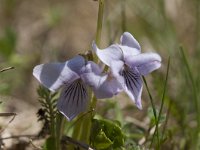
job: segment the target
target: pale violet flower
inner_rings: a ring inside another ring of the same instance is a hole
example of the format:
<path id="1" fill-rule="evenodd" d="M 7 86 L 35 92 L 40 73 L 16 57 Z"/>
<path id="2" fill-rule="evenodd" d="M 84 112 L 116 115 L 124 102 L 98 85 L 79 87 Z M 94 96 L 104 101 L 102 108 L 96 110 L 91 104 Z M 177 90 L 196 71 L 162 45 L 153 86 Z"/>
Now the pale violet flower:
<path id="1" fill-rule="evenodd" d="M 109 98 L 116 94 L 120 91 L 120 87 L 118 82 L 113 79 L 108 81 L 108 75 L 102 74 L 102 69 L 98 65 L 91 61 L 87 61 L 81 56 L 79 55 L 65 62 L 61 63 L 52 63 L 37 65 L 33 70 L 33 74 L 39 82 L 52 91 L 57 91 L 61 86 L 62 88 L 60 97 L 57 104 L 58 109 L 68 120 L 72 120 L 75 117 L 81 112 L 85 111 L 88 105 L 88 86 L 92 87 L 97 98 Z"/>
<path id="2" fill-rule="evenodd" d="M 135 38 L 130 34 L 130 33 L 126 32 L 121 36 L 120 40 L 120 44 L 114 44 L 102 50 L 97 47 L 95 43 L 93 43 L 93 49 L 100 60 L 108 66 L 110 67 L 112 75 L 116 80 L 120 83 L 124 90 L 139 109 L 142 109 L 141 99 L 142 89 L 143 88 L 141 76 L 146 75 L 151 72 L 157 69 L 161 66 L 161 57 L 156 53 L 141 53 L 141 48 L 139 44 Z"/>

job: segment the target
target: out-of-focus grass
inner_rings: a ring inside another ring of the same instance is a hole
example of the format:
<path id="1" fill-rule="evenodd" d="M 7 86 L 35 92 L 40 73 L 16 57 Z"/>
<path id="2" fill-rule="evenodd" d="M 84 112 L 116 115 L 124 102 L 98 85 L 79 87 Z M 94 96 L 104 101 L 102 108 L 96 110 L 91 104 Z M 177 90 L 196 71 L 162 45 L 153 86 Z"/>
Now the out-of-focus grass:
<path id="1" fill-rule="evenodd" d="M 169 85 L 167 89 L 167 100 L 172 102 L 171 117 L 172 122 L 169 127 L 169 131 L 173 131 L 171 136 L 163 147 L 167 149 L 166 145 L 167 147 L 168 142 L 173 142 L 173 145 L 171 145 L 170 149 L 174 149 L 176 146 L 179 149 L 185 148 L 188 149 L 192 149 L 195 147 L 193 142 L 196 137 L 191 131 L 193 127 L 194 128 L 193 132 L 198 132 L 197 120 L 195 116 L 200 115 L 196 111 L 195 107 L 199 107 L 194 101 L 200 97 L 195 97 L 192 86 L 190 83 L 191 76 L 185 75 L 184 68 L 186 65 L 180 56 L 179 51 L 179 45 L 181 44 L 185 46 L 188 50 L 186 58 L 190 60 L 191 72 L 192 76 L 194 76 L 195 84 L 199 84 L 197 80 L 199 72 L 198 67 L 200 64 L 198 60 L 199 56 L 198 54 L 200 50 L 199 45 L 199 40 L 198 35 L 200 31 L 198 26 L 199 14 L 195 13 L 199 10 L 199 2 L 193 1 L 188 2 L 184 1 L 171 3 L 166 1 L 162 3 L 158 2 L 160 1 L 154 2 L 145 0 L 141 1 L 133 0 L 135 1 L 128 1 L 134 6 L 136 14 L 134 23 L 131 23 L 136 26 L 136 28 L 127 25 L 133 33 L 139 33 L 135 35 L 142 39 L 144 34 L 148 39 L 144 39 L 155 49 L 163 56 L 163 68 L 167 67 L 165 59 L 170 55 L 172 60 L 170 72 Z M 160 89 L 163 82 L 163 76 L 162 72 L 160 78 L 154 77 L 152 82 L 154 87 L 159 87 L 156 89 Z M 174 14 L 173 16 L 169 16 L 170 10 L 165 9 L 167 8 L 166 4 L 170 6 L 167 7 L 175 7 Z M 169 106 L 165 105 L 165 109 Z M 177 124 L 172 123 L 177 121 Z M 159 101 L 156 102 L 160 103 Z"/>
<path id="2" fill-rule="evenodd" d="M 52 61 L 64 61 L 81 52 L 83 53 L 87 50 L 91 49 L 91 43 L 95 36 L 96 21 L 97 15 L 97 8 L 96 3 L 92 1 L 87 2 L 87 5 L 84 6 L 85 2 L 81 1 L 69 1 L 61 0 L 57 2 L 49 0 L 39 1 L 29 1 L 23 0 L 19 1 L 15 0 L 1 0 L 0 5 L 0 68 L 4 68 L 11 65 L 16 68 L 12 74 L 2 75 L 1 77 L 0 94 L 9 94 L 17 96 L 18 98 L 29 99 L 25 101 L 32 101 L 34 104 L 33 97 L 37 94 L 33 94 L 35 83 L 32 82 L 32 68 L 37 64 Z"/>
<path id="3" fill-rule="evenodd" d="M 169 115 L 167 131 L 168 136 L 167 140 L 163 143 L 162 149 L 193 149 L 195 148 L 194 144 L 197 138 L 198 130 L 197 119 L 200 114 L 198 114 L 195 108 L 198 107 L 194 100 L 199 101 L 199 69 L 200 63 L 199 59 L 200 45 L 200 41 L 199 36 L 200 32 L 199 25 L 199 19 L 200 1 L 196 0 L 188 1 L 180 0 L 182 1 L 176 1 L 167 0 L 163 1 L 143 0 L 125 0 L 125 6 L 119 7 L 122 5 L 120 0 L 115 0 L 115 3 L 108 1 L 107 8 L 108 17 L 106 19 L 109 27 L 109 34 L 116 36 L 122 33 L 116 29 L 123 29 L 125 25 L 127 30 L 134 34 L 142 46 L 142 50 L 145 51 L 149 49 L 154 50 L 161 54 L 163 61 L 162 69 L 152 74 L 151 78 L 147 78 L 151 82 L 150 89 L 154 89 L 152 92 L 155 97 L 156 108 L 159 108 L 161 101 L 163 85 L 164 85 L 164 75 L 167 65 L 167 58 L 171 56 L 171 63 L 167 89 L 165 97 L 164 110 L 165 113 L 170 106 L 170 115 Z M 184 56 L 189 60 L 190 72 L 190 76 L 185 69 L 186 64 L 185 64 L 182 57 L 179 52 L 179 47 L 180 43 L 187 51 Z M 126 16 L 125 21 L 126 25 L 121 21 L 125 20 L 122 12 L 124 7 Z M 191 84 L 191 75 L 192 75 L 194 79 L 194 85 Z M 197 92 L 197 96 L 194 95 L 194 86 Z M 147 99 L 145 95 L 143 100 Z"/>

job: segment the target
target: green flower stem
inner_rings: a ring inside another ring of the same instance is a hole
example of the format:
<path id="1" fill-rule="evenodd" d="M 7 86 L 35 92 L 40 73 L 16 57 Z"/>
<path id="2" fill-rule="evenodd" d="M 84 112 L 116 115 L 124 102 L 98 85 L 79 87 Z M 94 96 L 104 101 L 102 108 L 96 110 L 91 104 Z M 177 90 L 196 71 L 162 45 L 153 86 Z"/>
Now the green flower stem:
<path id="1" fill-rule="evenodd" d="M 84 142 L 88 144 L 90 143 L 90 132 L 92 124 L 91 120 L 92 118 L 93 117 L 89 114 L 88 116 L 87 113 L 84 117 L 84 120 L 82 121 L 81 132 L 82 133 L 80 137 L 80 141 Z"/>
<path id="2" fill-rule="evenodd" d="M 87 112 L 81 115 L 79 115 L 78 121 L 76 127 L 74 131 L 77 132 L 78 130 L 78 133 L 73 134 L 77 136 L 76 139 L 86 143 L 89 143 L 90 132 L 91 126 L 91 121 L 93 116 L 91 114 L 93 113 L 90 113 L 90 106 L 89 106 L 87 110 L 88 110 L 89 113 L 87 113 Z M 90 94 L 90 99 L 92 99 L 93 93 L 92 95 L 92 91 L 90 91 L 89 96 Z M 90 105 L 91 105 L 92 101 L 90 101 Z"/>
<path id="3" fill-rule="evenodd" d="M 80 141 L 88 144 L 89 142 L 90 135 L 90 131 L 92 123 L 93 113 L 91 112 L 94 112 L 90 110 L 92 104 L 92 100 L 90 103 L 90 106 L 88 108 L 88 112 L 80 114 L 76 121 L 74 122 L 73 127 L 74 125 L 74 129 L 73 133 L 72 138 L 78 140 L 76 141 Z M 90 99 L 94 98 L 93 97 L 93 95 L 91 91 L 90 90 L 89 96 L 90 94 Z"/>
<path id="4" fill-rule="evenodd" d="M 65 119 L 63 115 L 59 113 L 58 115 L 57 113 L 56 122 L 56 140 L 55 138 L 57 147 L 58 150 L 61 150 L 61 144 L 60 146 L 62 136 L 63 134 L 64 127 L 64 123 Z"/>
<path id="5" fill-rule="evenodd" d="M 104 5 L 104 0 L 99 0 L 99 5 L 98 16 L 97 25 L 96 36 L 96 40 L 95 40 L 97 45 L 99 46 L 100 45 L 101 37 L 102 27 L 103 19 Z"/>
<path id="6" fill-rule="evenodd" d="M 105 1 L 103 0 L 99 0 L 98 16 L 97 23 L 96 35 L 96 39 L 95 41 L 98 46 L 100 45 L 101 38 L 102 26 L 103 22 L 104 6 Z M 94 109 L 96 108 L 96 102 L 97 100 L 95 96 L 93 94 L 92 96 L 91 107 L 89 108 Z M 97 57 L 94 57 L 95 61 L 97 61 Z"/>
<path id="7" fill-rule="evenodd" d="M 76 139 L 75 140 L 83 142 L 88 144 L 89 143 L 90 131 L 91 126 L 91 122 L 88 118 L 89 115 L 85 114 L 83 114 L 79 115 L 79 116 L 74 124 L 74 128 L 73 132 L 72 139 Z M 74 150 L 74 146 L 69 146 L 71 147 L 68 147 L 69 150 Z"/>
<path id="8" fill-rule="evenodd" d="M 79 140 L 86 143 L 89 143 L 90 133 L 90 131 L 92 123 L 92 119 L 94 116 L 94 115 L 93 111 L 91 113 L 87 114 L 82 118 L 81 119 L 81 121 L 78 121 L 74 128 L 73 136 L 72 137 L 77 140 Z M 98 18 L 97 23 L 96 37 L 95 41 L 98 46 L 100 45 L 101 37 L 102 26 L 103 20 L 104 2 L 104 0 L 99 0 Z M 89 108 L 88 106 L 88 111 L 90 111 L 95 109 L 96 107 L 97 100 L 93 93 L 91 91 L 89 94 L 91 99 L 90 104 Z M 97 61 L 97 57 L 94 57 L 94 61 L 98 62 Z M 81 115 L 79 116 L 81 117 Z"/>
<path id="9" fill-rule="evenodd" d="M 95 41 L 98 47 L 100 44 L 101 39 L 102 27 L 103 21 L 104 7 L 104 2 L 105 4 L 104 0 L 98 0 L 99 4 L 98 13 L 97 25 L 96 32 L 96 36 Z M 93 58 L 94 58 L 94 62 L 98 62 L 98 59 L 96 55 L 94 55 Z"/>
<path id="10" fill-rule="evenodd" d="M 96 108 L 97 99 L 93 93 L 92 92 L 92 97 L 91 101 L 90 110 L 93 110 Z M 91 111 L 93 112 L 95 111 Z M 95 113 L 91 113 L 93 114 Z"/>
<path id="11" fill-rule="evenodd" d="M 92 123 L 92 118 L 93 118 L 95 114 L 94 115 L 93 111 L 91 112 L 93 113 L 91 113 L 85 117 L 83 121 L 82 122 L 82 127 L 81 125 L 82 131 L 81 129 L 82 133 L 80 139 L 82 141 L 84 140 L 85 142 L 89 142 L 90 131 Z M 104 0 L 99 0 L 98 3 L 99 1 L 98 16 L 97 25 L 96 36 L 96 40 L 95 38 L 96 43 L 99 47 L 100 44 L 101 38 L 102 27 L 103 21 L 104 2 Z M 94 110 L 96 107 L 97 100 L 94 94 L 91 91 L 90 95 L 91 97 L 90 108 L 89 106 L 89 111 L 91 110 Z M 96 60 L 98 59 L 96 58 L 95 58 Z"/>
<path id="12" fill-rule="evenodd" d="M 80 138 L 81 128 L 81 121 L 77 121 L 75 125 L 74 126 L 73 131 L 72 138 L 78 140 Z M 78 117 L 77 119 L 79 119 Z"/>

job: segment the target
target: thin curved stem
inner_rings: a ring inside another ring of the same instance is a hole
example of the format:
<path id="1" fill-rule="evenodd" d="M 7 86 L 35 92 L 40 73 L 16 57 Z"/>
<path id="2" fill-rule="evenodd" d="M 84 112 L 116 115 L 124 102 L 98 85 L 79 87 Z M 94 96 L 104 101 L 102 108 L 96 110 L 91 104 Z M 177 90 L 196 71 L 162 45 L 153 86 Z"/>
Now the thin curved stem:
<path id="1" fill-rule="evenodd" d="M 151 94 L 148 86 L 146 80 L 144 76 L 143 75 L 143 80 L 145 84 L 148 94 L 150 98 L 150 100 L 152 107 L 155 120 L 156 124 L 156 128 L 157 130 L 155 132 L 157 136 L 158 150 L 160 146 L 159 134 L 158 131 L 158 125 L 157 120 L 158 122 L 158 117 L 156 111 L 155 105 Z M 154 137 L 151 142 L 150 148 L 151 147 L 152 147 Z"/>

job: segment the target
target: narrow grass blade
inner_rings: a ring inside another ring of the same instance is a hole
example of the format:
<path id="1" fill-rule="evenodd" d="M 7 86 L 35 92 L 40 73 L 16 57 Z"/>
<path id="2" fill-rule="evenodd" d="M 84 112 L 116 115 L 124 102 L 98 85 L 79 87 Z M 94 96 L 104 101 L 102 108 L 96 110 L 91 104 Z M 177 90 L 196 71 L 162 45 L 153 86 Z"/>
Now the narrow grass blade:
<path id="1" fill-rule="evenodd" d="M 164 100 L 166 91 L 167 84 L 169 72 L 170 62 L 170 56 L 168 60 L 167 71 L 164 85 L 163 94 L 162 96 L 160 110 L 158 116 L 157 123 L 156 121 L 157 125 L 156 128 L 158 127 L 161 117 L 164 104 Z M 155 133 L 157 131 L 158 133 L 158 129 L 155 130 Z"/>
<path id="2" fill-rule="evenodd" d="M 163 140 L 166 129 L 169 118 L 170 113 L 172 104 L 171 100 L 170 102 L 168 108 L 166 117 L 165 122 L 163 126 L 161 137 L 162 142 Z"/>
<path id="3" fill-rule="evenodd" d="M 188 74 L 192 87 L 193 97 L 194 95 L 194 101 L 196 109 L 197 124 L 198 128 L 197 126 L 198 134 L 200 131 L 200 111 L 199 104 L 198 100 L 196 87 L 193 75 L 192 76 L 192 72 L 191 70 L 187 59 L 184 52 L 183 47 L 180 47 L 180 51 L 184 65 L 186 68 L 186 70 Z"/>
<path id="4" fill-rule="evenodd" d="M 151 94 L 148 86 L 146 80 L 144 76 L 142 77 L 146 87 L 150 100 L 152 107 L 155 120 L 157 122 L 158 119 L 155 106 L 152 95 Z M 156 134 L 157 136 L 157 142 L 159 148 L 160 146 L 159 135 L 158 131 L 156 131 L 154 132 L 158 134 Z M 154 139 L 153 137 L 150 145 L 151 148 L 154 140 Z M 156 122 L 156 129 L 158 129 L 158 125 Z"/>
<path id="5" fill-rule="evenodd" d="M 150 97 L 153 108 L 153 111 L 155 111 L 154 114 L 156 122 L 156 128 L 154 133 L 152 139 L 150 147 L 152 146 L 154 139 L 155 135 L 157 135 L 157 143 L 158 141 L 157 145 L 159 149 L 160 145 L 160 141 L 158 127 L 162 112 L 164 104 L 164 98 L 165 96 L 167 83 L 168 79 L 169 72 L 170 60 L 170 56 L 168 60 L 167 70 L 164 86 L 163 93 L 161 101 L 161 104 L 158 116 L 156 116 L 156 110 L 154 110 L 155 108 L 155 106 L 154 106 L 152 97 Z M 150 93 L 149 91 L 148 93 Z M 145 84 L 146 86 L 146 83 Z"/>

